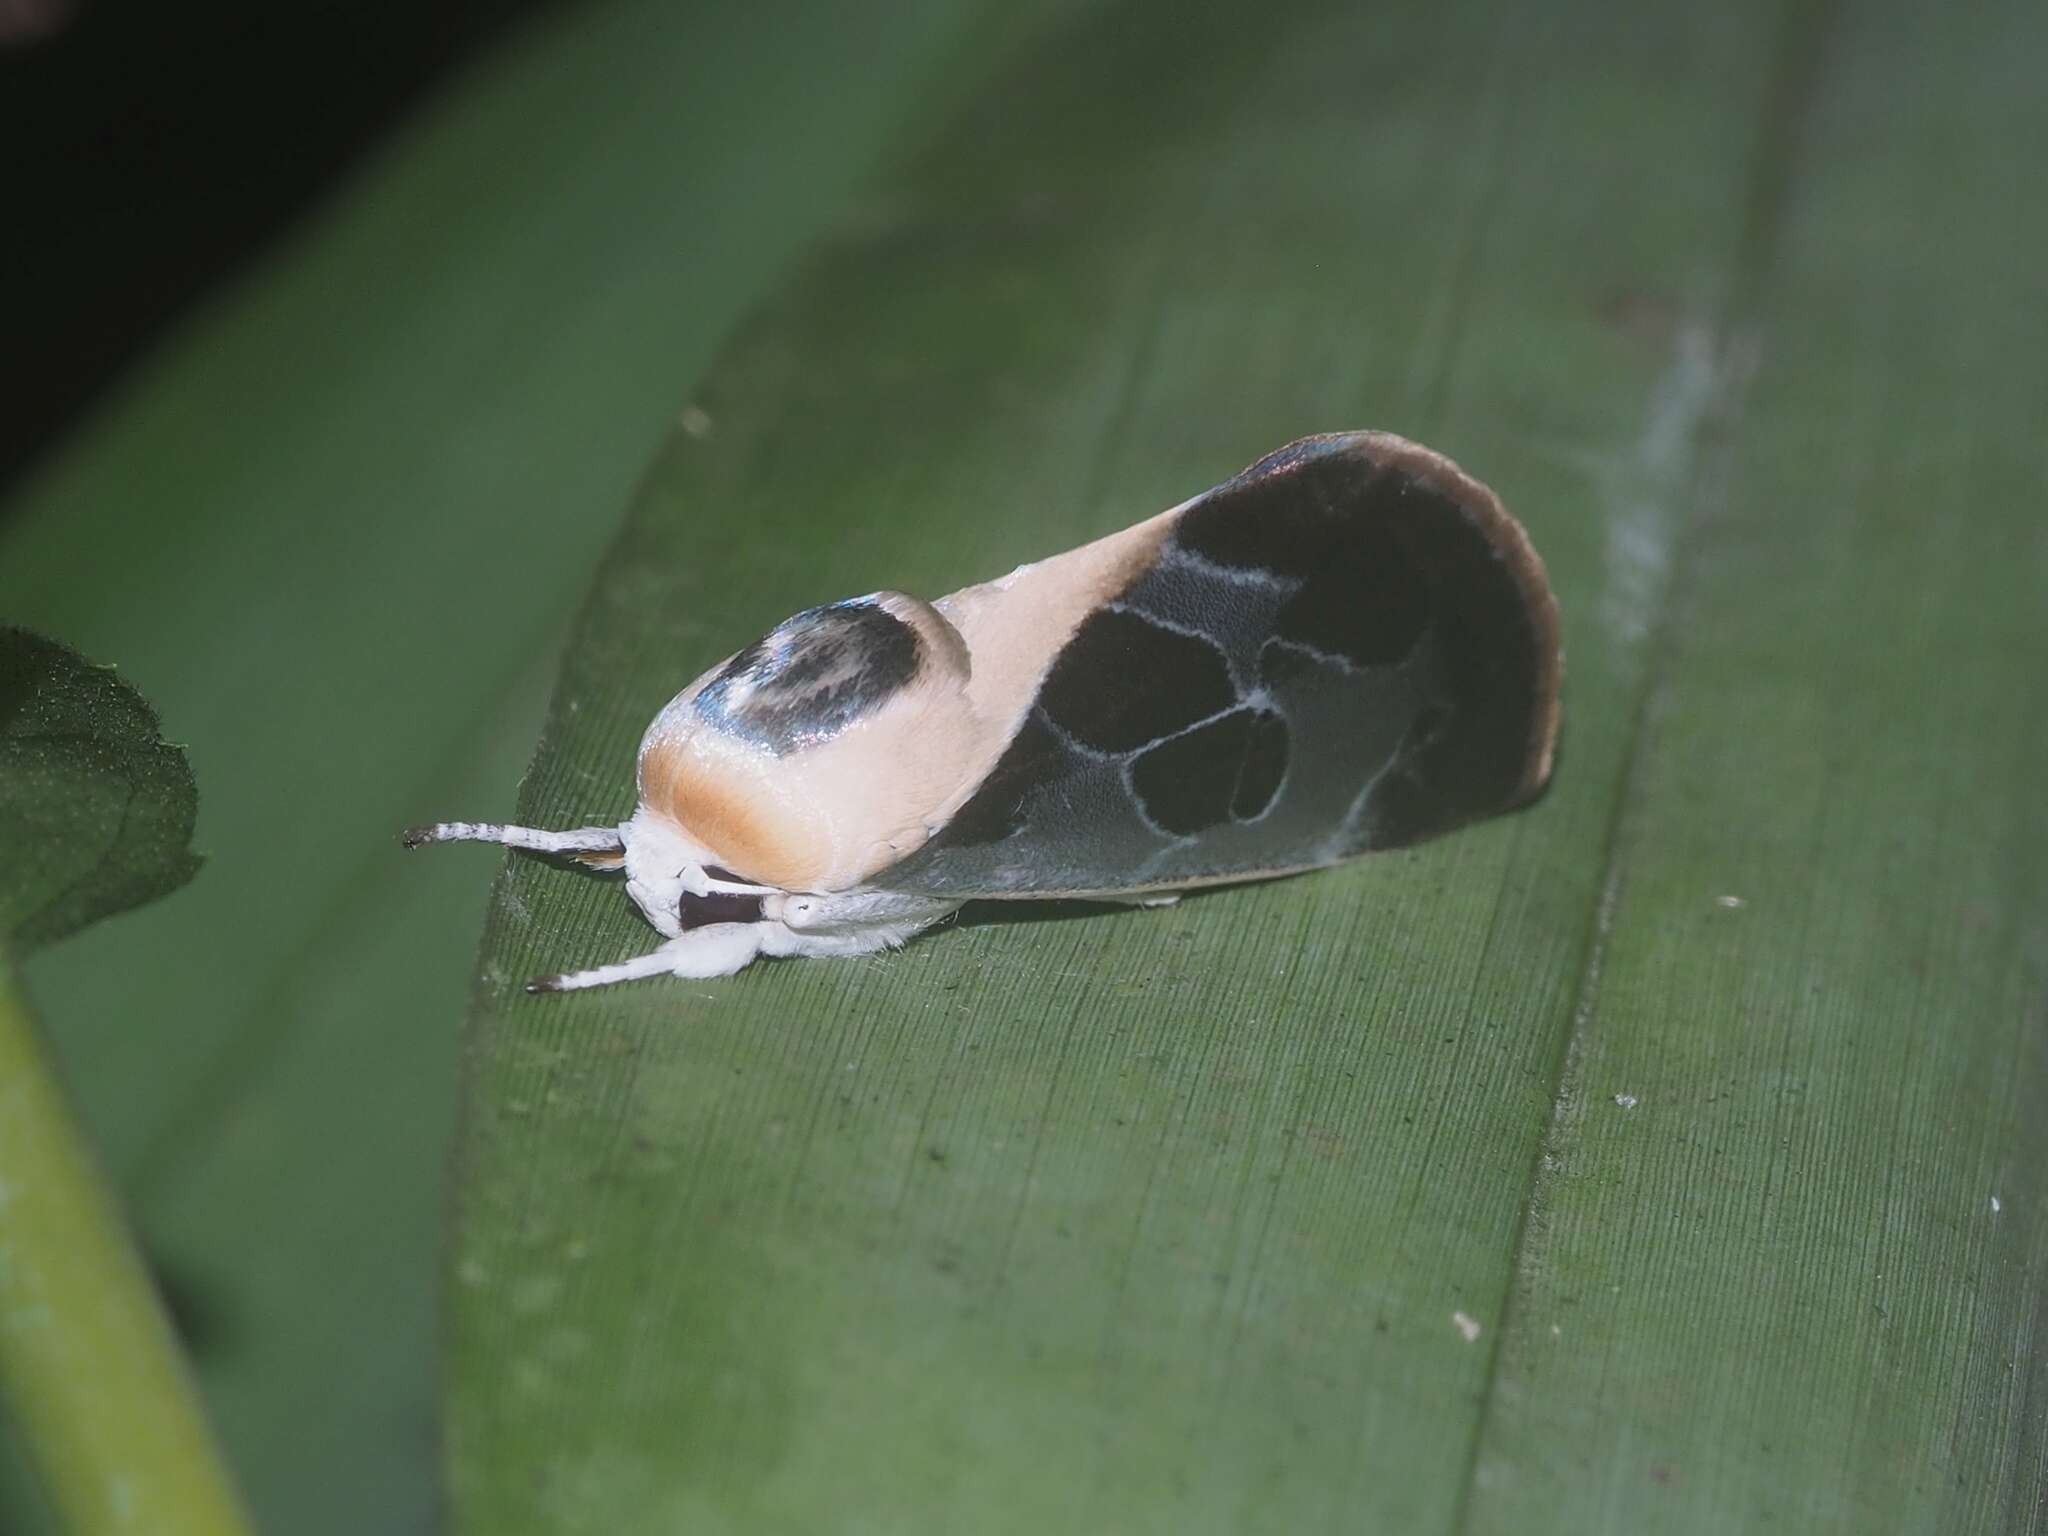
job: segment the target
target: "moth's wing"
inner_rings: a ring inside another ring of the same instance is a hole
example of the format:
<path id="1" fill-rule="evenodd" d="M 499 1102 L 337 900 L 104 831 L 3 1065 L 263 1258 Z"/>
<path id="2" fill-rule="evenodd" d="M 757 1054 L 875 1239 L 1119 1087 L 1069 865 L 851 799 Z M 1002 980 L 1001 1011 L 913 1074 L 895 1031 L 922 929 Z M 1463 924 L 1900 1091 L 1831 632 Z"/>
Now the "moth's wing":
<path id="1" fill-rule="evenodd" d="M 995 764 L 919 850 L 867 877 L 871 887 L 964 897 L 1126 893 L 1284 873 L 1415 842 L 1525 801 L 1547 781 L 1556 733 L 1561 663 L 1557 609 L 1538 556 L 1493 493 L 1440 455 L 1388 434 L 1356 433 L 1309 438 L 1274 453 L 1224 484 L 1118 539 L 1145 535 L 1054 644 L 1037 641 L 1045 661 Z M 1005 623 L 1030 630 L 1016 597 Z M 976 671 L 985 660 L 970 629 Z"/>

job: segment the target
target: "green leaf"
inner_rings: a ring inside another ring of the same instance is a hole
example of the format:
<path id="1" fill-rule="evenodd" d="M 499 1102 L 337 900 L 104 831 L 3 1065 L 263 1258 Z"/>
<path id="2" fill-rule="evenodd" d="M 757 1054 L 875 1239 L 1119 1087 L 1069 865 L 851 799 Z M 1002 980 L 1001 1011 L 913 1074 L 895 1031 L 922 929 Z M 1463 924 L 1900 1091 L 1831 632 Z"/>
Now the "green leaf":
<path id="1" fill-rule="evenodd" d="M 184 894 L 33 956 L 26 975 L 76 1098 L 156 1257 L 194 1304 L 199 1365 L 216 1419 L 264 1528 L 316 1536 L 422 1529 L 435 1518 L 434 1289 L 464 1003 L 488 887 L 465 863 L 403 857 L 394 834 L 407 822 L 460 809 L 507 816 L 538 731 L 563 635 L 636 481 L 733 318 L 772 284 L 905 124 L 973 86 L 951 62 L 993 7 L 928 0 L 896 7 L 607 0 L 548 8 L 462 71 L 127 377 L 95 418 L 0 509 L 0 613 L 111 660 L 176 724 L 207 793 L 199 829 L 209 866 Z M 0 1490 L 0 1528 L 23 1528 L 13 1500 Z"/>
<path id="2" fill-rule="evenodd" d="M 71 1532 L 146 1530 L 169 1536 L 234 1536 L 251 1528 L 216 1447 L 185 1359 L 94 1155 L 78 1126 L 4 948 L 0 946 L 0 1398 L 47 1495 Z"/>
<path id="3" fill-rule="evenodd" d="M 199 867 L 189 845 L 198 799 L 185 754 L 161 740 L 155 713 L 129 685 L 56 642 L 17 628 L 0 627 L 0 953 L 0 1392 L 53 1504 L 75 1531 L 143 1529 L 194 1536 L 226 1536 L 247 1528 L 176 1342 L 96 1160 L 78 1125 L 14 972 L 14 952 L 64 936 L 177 888 Z"/>
<path id="4" fill-rule="evenodd" d="M 2048 1187 L 2048 828 L 2033 781 L 2043 757 L 2039 406 L 2048 389 L 2037 267 L 2048 206 L 2019 194 L 2012 148 L 2048 133 L 2048 102 L 2019 63 L 2048 42 L 2039 6 L 1936 15 L 1908 5 L 1265 7 L 1256 22 L 1132 0 L 1065 26 L 915 152 L 727 353 L 653 471 L 591 594 L 520 806 L 523 821 L 576 826 L 625 812 L 639 730 L 690 676 L 796 608 L 886 585 L 932 596 L 1136 520 L 1307 431 L 1383 425 L 1440 446 L 1502 491 L 1548 560 L 1567 618 L 1566 742 L 1554 788 L 1535 808 L 1411 852 L 1146 913 L 975 918 L 884 958 L 763 965 L 728 980 L 527 999 L 522 977 L 643 951 L 651 934 L 604 878 L 509 861 L 484 935 L 452 1257 L 446 1414 L 455 1528 L 490 1533 L 637 1529 L 1623 1531 L 2022 1529 L 2048 1461 Z"/>
<path id="5" fill-rule="evenodd" d="M 21 953 L 170 892 L 189 880 L 202 862 L 189 848 L 197 811 L 197 789 L 183 751 L 161 740 L 156 716 L 142 698 L 107 668 L 98 667 L 56 642 L 18 628 L 0 627 L 0 845 L 10 850 L 0 881 L 0 936 Z"/>

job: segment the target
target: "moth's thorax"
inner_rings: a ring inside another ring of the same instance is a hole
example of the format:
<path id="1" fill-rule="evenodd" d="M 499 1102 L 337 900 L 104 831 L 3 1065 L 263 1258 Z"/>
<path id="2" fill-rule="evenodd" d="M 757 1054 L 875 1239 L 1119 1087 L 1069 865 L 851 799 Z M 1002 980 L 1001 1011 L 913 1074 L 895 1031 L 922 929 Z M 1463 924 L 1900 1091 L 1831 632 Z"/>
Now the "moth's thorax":
<path id="1" fill-rule="evenodd" d="M 912 613 L 899 612 L 908 601 L 889 604 L 879 593 L 800 612 L 727 661 L 697 688 L 690 709 L 702 724 L 780 757 L 818 746 L 874 712 L 919 677 L 927 644 Z"/>
<path id="2" fill-rule="evenodd" d="M 752 881 L 794 891 L 840 891 L 923 845 L 936 812 L 984 755 L 985 728 L 966 699 L 969 659 L 958 634 L 929 605 L 901 594 L 883 593 L 798 614 L 693 683 L 661 711 L 642 740 L 639 762 L 640 815 L 663 820 L 716 863 Z"/>

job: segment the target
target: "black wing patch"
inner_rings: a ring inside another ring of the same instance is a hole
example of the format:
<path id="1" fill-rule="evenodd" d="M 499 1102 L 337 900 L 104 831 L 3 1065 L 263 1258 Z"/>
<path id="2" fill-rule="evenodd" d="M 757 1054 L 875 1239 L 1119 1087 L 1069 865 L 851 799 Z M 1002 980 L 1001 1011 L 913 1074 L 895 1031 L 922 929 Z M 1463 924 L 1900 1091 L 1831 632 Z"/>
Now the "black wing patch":
<path id="1" fill-rule="evenodd" d="M 1270 710 L 1239 707 L 1149 746 L 1130 762 L 1130 784 L 1146 819 L 1170 835 L 1191 836 L 1229 820 L 1254 821 L 1271 805 L 1285 776 L 1289 738 L 1283 718 Z"/>
<path id="2" fill-rule="evenodd" d="M 1079 747 L 1099 752 L 1124 753 L 1139 751 L 1239 702 L 1224 652 L 1207 634 L 1170 629 L 1141 611 L 1112 604 L 1090 615 L 1055 659 L 1040 690 L 1037 707 Z M 1122 686 L 1104 687 L 1105 679 L 1121 679 Z"/>
<path id="3" fill-rule="evenodd" d="M 700 718 L 725 733 L 756 744 L 779 756 L 826 741 L 886 702 L 915 678 L 922 663 L 922 642 L 916 630 L 871 598 L 856 598 L 799 613 L 733 657 L 697 695 L 693 705 Z"/>
<path id="4" fill-rule="evenodd" d="M 1537 788 L 1547 767 L 1558 668 L 1555 610 L 1534 555 L 1488 493 L 1427 452 L 1377 435 L 1355 434 L 1292 444 L 1188 506 L 1151 565 L 1113 602 L 1088 617 L 1056 658 L 1022 727 L 986 781 L 923 849 L 870 878 L 880 888 L 961 895 L 1135 889 L 1307 867 L 1419 840 L 1513 805 Z"/>

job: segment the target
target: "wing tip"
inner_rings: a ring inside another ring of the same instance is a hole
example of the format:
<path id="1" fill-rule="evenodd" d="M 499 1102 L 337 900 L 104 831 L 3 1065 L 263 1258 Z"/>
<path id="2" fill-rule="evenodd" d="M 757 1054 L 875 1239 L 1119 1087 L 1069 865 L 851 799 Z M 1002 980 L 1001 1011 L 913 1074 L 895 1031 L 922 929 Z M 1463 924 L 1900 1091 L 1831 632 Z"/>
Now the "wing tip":
<path id="1" fill-rule="evenodd" d="M 1442 452 L 1390 431 L 1368 429 L 1313 435 L 1299 439 L 1261 458 L 1236 478 L 1245 482 L 1296 467 L 1311 459 L 1354 452 L 1376 468 L 1398 468 L 1413 480 L 1446 496 L 1470 516 L 1515 583 L 1529 627 L 1536 674 L 1532 681 L 1533 706 L 1522 771 L 1501 810 L 1510 810 L 1536 799 L 1548 784 L 1554 766 L 1562 719 L 1561 702 L 1564 668 L 1561 613 L 1547 570 L 1527 531 L 1492 488 Z"/>

